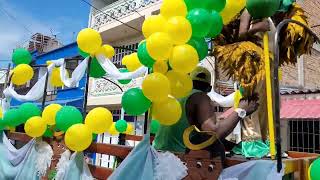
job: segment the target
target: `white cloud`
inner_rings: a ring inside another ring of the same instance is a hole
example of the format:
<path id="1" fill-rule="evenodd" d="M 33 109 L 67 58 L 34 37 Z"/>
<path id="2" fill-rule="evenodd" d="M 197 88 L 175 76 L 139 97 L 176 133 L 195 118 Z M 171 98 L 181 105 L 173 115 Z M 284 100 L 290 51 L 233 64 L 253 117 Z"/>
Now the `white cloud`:
<path id="1" fill-rule="evenodd" d="M 1 24 L 0 33 L 0 59 L 7 60 L 11 58 L 12 50 L 18 46 L 26 42 L 31 37 L 31 33 L 27 31 L 24 27 L 25 26 L 33 32 L 38 32 L 48 34 L 49 30 L 45 24 L 32 17 L 32 15 L 26 12 L 18 11 L 17 8 L 8 3 L 10 1 L 1 1 L 0 6 L 1 6 L 0 13 L 0 20 Z M 11 16 L 18 20 L 15 20 L 8 16 L 8 15 L 4 13 L 6 12 Z M 5 11 L 3 13 L 3 8 Z"/>
<path id="2" fill-rule="evenodd" d="M 69 43 L 74 40 L 72 32 L 77 33 L 79 27 L 85 28 L 86 24 L 84 24 L 78 19 L 73 19 L 69 17 L 60 16 L 58 17 L 53 17 L 45 21 L 41 21 L 31 12 L 18 7 L 15 7 L 14 4 L 10 3 L 10 0 L 0 0 L 0 20 L 1 24 L 0 33 L 0 60 L 10 60 L 11 58 L 12 50 L 18 46 L 28 42 L 32 34 L 26 30 L 23 26 L 25 26 L 34 33 L 42 33 L 47 35 L 51 35 L 50 29 L 54 29 L 54 33 L 61 32 L 58 35 L 58 39 L 65 43 Z M 3 8 L 18 20 L 18 22 L 9 17 L 2 12 Z"/>

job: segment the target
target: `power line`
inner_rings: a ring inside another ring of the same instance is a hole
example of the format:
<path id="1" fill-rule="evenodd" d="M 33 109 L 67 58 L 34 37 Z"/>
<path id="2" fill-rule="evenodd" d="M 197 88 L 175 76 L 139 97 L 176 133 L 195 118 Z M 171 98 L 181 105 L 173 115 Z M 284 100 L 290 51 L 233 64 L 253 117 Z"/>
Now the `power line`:
<path id="1" fill-rule="evenodd" d="M 0 5 L 0 11 L 2 11 L 6 16 L 10 18 L 14 21 L 16 22 L 26 30 L 32 35 L 33 33 L 27 26 L 20 22 L 19 22 L 17 18 L 12 15 L 2 7 Z"/>
<path id="2" fill-rule="evenodd" d="M 90 3 L 85 0 L 80 0 L 83 2 L 87 4 L 91 7 L 100 12 L 106 15 L 107 16 L 108 16 L 116 21 L 117 21 L 126 26 L 132 29 L 136 30 L 136 31 L 141 33 L 141 31 L 134 27 L 129 25 L 114 17 L 108 14 L 107 14 L 99 9 L 95 7 Z"/>

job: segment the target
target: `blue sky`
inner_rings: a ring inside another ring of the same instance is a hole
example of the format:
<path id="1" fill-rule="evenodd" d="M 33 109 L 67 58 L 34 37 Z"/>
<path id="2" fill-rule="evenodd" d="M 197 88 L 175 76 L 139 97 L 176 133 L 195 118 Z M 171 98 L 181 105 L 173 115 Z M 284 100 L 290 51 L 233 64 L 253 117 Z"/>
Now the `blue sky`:
<path id="1" fill-rule="evenodd" d="M 29 39 L 31 35 L 20 23 L 26 26 L 33 33 L 39 32 L 44 34 L 51 35 L 50 29 L 52 29 L 53 33 L 57 35 L 58 39 L 64 44 L 68 44 L 75 41 L 77 33 L 83 28 L 87 27 L 90 7 L 80 0 L 0 0 L 0 60 L 11 59 L 11 54 L 12 50 Z M 3 12 L 3 8 L 18 20 L 18 22 L 11 19 Z"/>

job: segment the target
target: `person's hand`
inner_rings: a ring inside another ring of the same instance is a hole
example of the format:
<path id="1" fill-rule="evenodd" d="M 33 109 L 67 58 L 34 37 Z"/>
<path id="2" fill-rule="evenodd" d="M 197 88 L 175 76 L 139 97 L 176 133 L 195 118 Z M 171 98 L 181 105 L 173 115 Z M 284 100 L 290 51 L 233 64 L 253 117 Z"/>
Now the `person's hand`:
<path id="1" fill-rule="evenodd" d="M 268 20 L 264 19 L 265 20 L 255 20 L 251 21 L 251 27 L 248 32 L 251 34 L 254 34 L 258 32 L 265 32 L 270 31 L 270 25 Z"/>
<path id="2" fill-rule="evenodd" d="M 255 101 L 253 101 L 241 100 L 239 104 L 239 108 L 244 109 L 246 111 L 246 115 L 248 116 L 250 115 L 258 109 L 259 104 Z"/>

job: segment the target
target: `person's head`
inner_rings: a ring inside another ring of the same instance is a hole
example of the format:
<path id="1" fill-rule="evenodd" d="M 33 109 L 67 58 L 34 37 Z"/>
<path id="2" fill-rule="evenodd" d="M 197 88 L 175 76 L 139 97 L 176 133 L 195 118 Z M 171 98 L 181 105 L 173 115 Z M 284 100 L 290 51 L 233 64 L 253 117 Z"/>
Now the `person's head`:
<path id="1" fill-rule="evenodd" d="M 193 89 L 196 89 L 205 92 L 210 92 L 212 88 L 211 83 L 211 74 L 206 68 L 198 66 L 190 75 L 193 81 Z"/>

